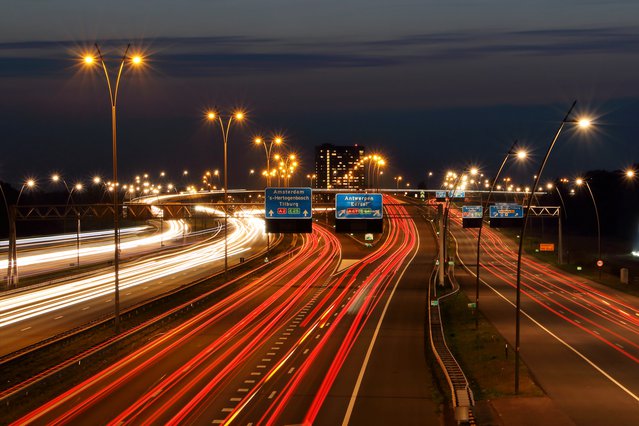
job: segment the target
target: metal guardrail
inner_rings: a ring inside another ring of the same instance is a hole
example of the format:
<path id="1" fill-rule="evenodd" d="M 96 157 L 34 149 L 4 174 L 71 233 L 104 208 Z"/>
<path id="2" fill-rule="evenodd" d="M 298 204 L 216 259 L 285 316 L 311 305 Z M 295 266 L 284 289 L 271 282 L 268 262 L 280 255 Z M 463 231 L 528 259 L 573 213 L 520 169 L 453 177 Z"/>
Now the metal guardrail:
<path id="1" fill-rule="evenodd" d="M 438 297 L 432 298 L 430 290 L 428 293 L 428 305 L 429 331 L 431 348 L 447 380 L 451 393 L 451 398 L 455 413 L 455 419 L 460 423 L 475 424 L 472 408 L 475 405 L 473 393 L 469 385 L 468 381 L 459 364 L 450 350 L 446 342 L 440 309 L 440 303 L 452 295 L 456 294 L 459 290 L 459 286 L 454 276 L 454 268 L 449 269 L 449 279 L 454 289 Z M 433 268 L 429 281 L 432 288 L 436 288 L 437 284 L 437 274 L 440 264 Z"/>

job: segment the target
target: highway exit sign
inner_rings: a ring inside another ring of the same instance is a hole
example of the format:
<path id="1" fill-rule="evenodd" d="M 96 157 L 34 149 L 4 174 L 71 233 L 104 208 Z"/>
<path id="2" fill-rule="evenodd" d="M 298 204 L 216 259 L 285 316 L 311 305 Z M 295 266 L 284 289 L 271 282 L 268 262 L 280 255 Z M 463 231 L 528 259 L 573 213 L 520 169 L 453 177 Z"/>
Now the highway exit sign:
<path id="1" fill-rule="evenodd" d="M 381 219 L 383 216 L 383 205 L 382 194 L 336 194 L 336 204 L 335 211 L 336 219 Z"/>
<path id="2" fill-rule="evenodd" d="M 310 219 L 312 216 L 312 192 L 311 188 L 284 188 L 274 187 L 265 189 L 265 219 Z"/>

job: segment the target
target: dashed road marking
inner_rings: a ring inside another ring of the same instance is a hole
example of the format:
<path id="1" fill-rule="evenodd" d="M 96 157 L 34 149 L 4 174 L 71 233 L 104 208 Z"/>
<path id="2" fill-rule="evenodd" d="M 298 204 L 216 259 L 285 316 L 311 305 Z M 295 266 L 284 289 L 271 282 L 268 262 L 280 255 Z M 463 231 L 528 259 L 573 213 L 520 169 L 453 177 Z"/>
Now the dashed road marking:
<path id="1" fill-rule="evenodd" d="M 276 394 L 277 393 L 276 391 L 272 391 L 270 395 L 269 394 L 268 399 L 272 399 Z"/>

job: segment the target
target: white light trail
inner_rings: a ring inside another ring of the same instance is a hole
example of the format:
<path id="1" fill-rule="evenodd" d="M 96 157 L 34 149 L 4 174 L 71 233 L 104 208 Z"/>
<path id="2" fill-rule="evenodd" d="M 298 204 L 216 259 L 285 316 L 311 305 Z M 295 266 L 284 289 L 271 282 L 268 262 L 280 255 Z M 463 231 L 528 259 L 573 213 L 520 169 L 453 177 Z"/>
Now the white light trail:
<path id="1" fill-rule="evenodd" d="M 109 272 L 92 277 L 80 279 L 72 282 L 12 295 L 0 298 L 0 327 L 5 327 L 12 324 L 52 312 L 79 303 L 110 295 L 114 293 L 113 273 Z M 199 268 L 224 258 L 224 239 L 213 242 L 207 242 L 175 252 L 140 261 L 120 269 L 120 291 L 125 290 L 195 268 Z M 229 216 L 229 221 L 233 226 L 233 231 L 228 236 L 228 256 L 234 256 L 249 251 L 252 244 L 263 235 L 264 220 L 256 218 L 239 219 Z M 211 208 L 209 212 L 221 213 Z"/>
<path id="2" fill-rule="evenodd" d="M 160 244 L 160 242 L 180 237 L 188 231 L 188 226 L 184 221 L 171 220 L 165 221 L 168 227 L 168 229 L 162 233 L 153 235 L 147 237 L 123 241 L 119 244 L 122 251 L 141 247 L 147 245 Z M 50 262 L 54 262 L 69 259 L 75 259 L 78 254 L 77 248 L 70 248 L 62 250 L 54 250 L 38 254 L 19 256 L 17 260 L 18 267 L 22 267 L 36 264 L 41 265 Z M 100 254 L 114 252 L 114 244 L 101 244 L 80 248 L 80 258 Z M 8 265 L 8 259 L 0 260 L 0 269 L 6 269 Z"/>

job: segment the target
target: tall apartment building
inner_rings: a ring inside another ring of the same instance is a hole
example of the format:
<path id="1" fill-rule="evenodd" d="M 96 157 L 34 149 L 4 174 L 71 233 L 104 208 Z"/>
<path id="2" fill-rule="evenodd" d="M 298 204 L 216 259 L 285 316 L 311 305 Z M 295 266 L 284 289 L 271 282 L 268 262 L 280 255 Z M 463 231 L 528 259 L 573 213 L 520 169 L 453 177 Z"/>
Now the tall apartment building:
<path id="1" fill-rule="evenodd" d="M 365 178 L 365 168 L 363 163 L 363 159 L 365 154 L 365 147 L 360 145 L 348 146 L 337 146 L 330 144 L 325 144 L 315 147 L 315 172 L 316 176 L 315 183 L 315 188 L 334 189 L 365 189 L 366 185 Z"/>

